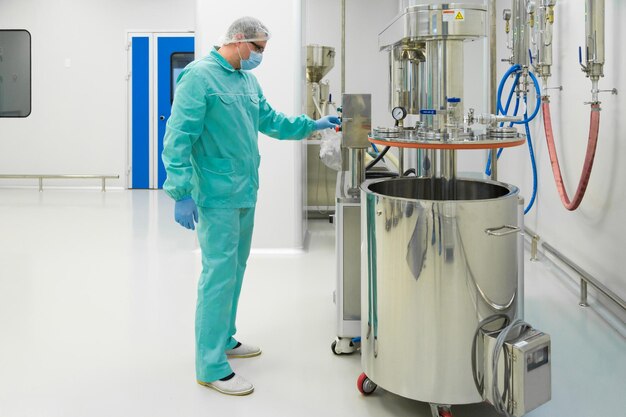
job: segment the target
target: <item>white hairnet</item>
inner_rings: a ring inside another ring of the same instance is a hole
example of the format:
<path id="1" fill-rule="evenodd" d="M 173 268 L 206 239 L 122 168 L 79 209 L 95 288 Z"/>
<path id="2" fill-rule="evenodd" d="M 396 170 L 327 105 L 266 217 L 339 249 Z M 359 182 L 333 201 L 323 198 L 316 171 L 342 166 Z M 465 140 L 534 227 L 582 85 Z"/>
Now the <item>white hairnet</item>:
<path id="1" fill-rule="evenodd" d="M 224 45 L 237 42 L 254 41 L 266 41 L 270 39 L 270 33 L 266 26 L 259 20 L 253 17 L 242 17 L 233 22 L 228 29 L 226 35 L 222 37 L 221 44 Z"/>

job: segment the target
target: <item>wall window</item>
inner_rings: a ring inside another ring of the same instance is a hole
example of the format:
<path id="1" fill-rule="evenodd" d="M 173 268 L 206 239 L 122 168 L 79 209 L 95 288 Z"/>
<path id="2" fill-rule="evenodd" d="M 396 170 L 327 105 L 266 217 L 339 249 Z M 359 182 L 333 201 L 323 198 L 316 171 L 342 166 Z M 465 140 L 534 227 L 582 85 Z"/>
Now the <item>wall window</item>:
<path id="1" fill-rule="evenodd" d="M 176 87 L 176 81 L 178 77 L 185 67 L 194 60 L 194 53 L 175 52 L 171 56 L 171 90 L 170 88 L 171 96 L 171 103 L 173 103 L 174 95 Z"/>
<path id="2" fill-rule="evenodd" d="M 30 115 L 31 111 L 31 34 L 26 30 L 8 30 L 0 29 L 0 117 L 26 117 Z"/>

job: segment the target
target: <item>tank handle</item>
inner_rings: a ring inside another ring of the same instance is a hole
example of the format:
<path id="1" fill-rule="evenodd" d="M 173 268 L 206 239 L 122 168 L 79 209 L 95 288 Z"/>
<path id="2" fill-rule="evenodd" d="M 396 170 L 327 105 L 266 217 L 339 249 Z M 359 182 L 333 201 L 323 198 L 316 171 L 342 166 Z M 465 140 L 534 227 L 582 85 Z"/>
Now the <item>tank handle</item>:
<path id="1" fill-rule="evenodd" d="M 485 229 L 485 233 L 491 236 L 495 236 L 497 237 L 504 236 L 516 233 L 521 231 L 520 227 L 509 225 L 504 225 L 502 226 L 493 228 L 489 228 Z"/>

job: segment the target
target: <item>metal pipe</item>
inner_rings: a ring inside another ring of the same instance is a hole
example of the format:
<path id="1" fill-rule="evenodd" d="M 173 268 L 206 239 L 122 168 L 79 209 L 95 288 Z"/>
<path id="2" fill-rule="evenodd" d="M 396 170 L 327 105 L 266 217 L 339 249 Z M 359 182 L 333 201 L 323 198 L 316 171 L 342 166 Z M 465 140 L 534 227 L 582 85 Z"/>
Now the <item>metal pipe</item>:
<path id="1" fill-rule="evenodd" d="M 496 21 L 496 0 L 489 0 L 489 14 L 490 24 L 489 45 L 490 71 L 490 114 L 497 114 L 497 99 L 496 95 L 497 89 L 497 47 L 496 42 L 497 38 Z"/>
<path id="2" fill-rule="evenodd" d="M 457 155 L 456 150 L 441 150 L 441 176 L 450 181 L 455 181 L 457 174 Z"/>
<path id="3" fill-rule="evenodd" d="M 349 194 L 354 193 L 360 193 L 359 189 L 360 185 L 364 182 L 365 178 L 364 159 L 365 149 L 359 148 L 357 149 L 350 149 L 351 157 L 351 165 L 350 169 L 351 175 L 351 182 L 349 190 Z"/>
<path id="4" fill-rule="evenodd" d="M 538 261 L 539 259 L 537 255 L 538 255 L 538 246 L 539 236 L 535 235 L 532 236 L 531 249 L 531 256 L 530 260 L 534 262 Z"/>
<path id="5" fill-rule="evenodd" d="M 541 4 L 537 12 L 538 20 L 537 18 L 536 39 L 537 52 L 535 67 L 535 72 L 543 79 L 544 85 L 544 89 L 547 88 L 547 80 L 551 75 L 551 67 L 553 63 L 552 38 L 554 17 L 554 8 L 557 0 L 541 0 Z"/>
<path id="6" fill-rule="evenodd" d="M 626 302 L 588 273 L 579 266 L 549 244 L 544 242 L 541 246 L 577 273 L 581 277 L 581 294 L 587 291 L 587 284 L 591 285 L 598 291 L 618 305 L 622 310 L 626 311 Z M 586 282 L 583 289 L 582 282 Z"/>
<path id="7" fill-rule="evenodd" d="M 346 8 L 346 4 L 345 0 L 342 0 L 341 3 L 341 94 L 343 95 L 345 92 L 345 26 Z"/>
<path id="8" fill-rule="evenodd" d="M 517 258 L 518 265 L 518 285 L 517 294 L 518 318 L 523 320 L 525 313 L 524 303 L 525 285 L 525 272 L 524 251 L 525 253 L 524 237 L 523 233 L 518 233 L 518 260 Z M 517 215 L 519 228 L 525 231 L 524 222 L 524 198 L 518 195 L 518 211 Z"/>
<path id="9" fill-rule="evenodd" d="M 404 170 L 404 149 L 403 147 L 399 147 L 398 150 L 398 173 L 400 177 L 403 176 Z"/>
<path id="10" fill-rule="evenodd" d="M 525 0 L 512 0 L 512 15 L 513 27 L 512 31 L 513 37 L 513 51 L 512 64 L 518 64 L 522 66 L 529 66 L 529 57 L 528 52 L 529 42 L 527 22 L 528 22 L 528 13 Z"/>
<path id="11" fill-rule="evenodd" d="M 498 168 L 497 153 L 497 149 L 495 148 L 491 150 L 491 176 L 490 178 L 495 181 L 497 181 L 498 177 Z"/>
<path id="12" fill-rule="evenodd" d="M 490 113 L 495 115 L 497 112 L 497 99 L 496 95 L 497 91 L 497 47 L 496 42 L 497 38 L 496 21 L 496 0 L 489 0 L 489 15 L 490 23 L 489 46 L 490 50 L 489 54 L 490 60 Z M 491 149 L 491 179 L 496 181 L 498 173 L 497 149 Z"/>
<path id="13" fill-rule="evenodd" d="M 579 306 L 583 307 L 587 307 L 589 306 L 587 298 L 588 294 L 588 288 L 587 283 L 581 276 L 580 283 L 581 286 L 580 291 L 580 299 Z"/>
<path id="14" fill-rule="evenodd" d="M 589 77 L 593 80 L 603 76 L 603 67 L 605 60 L 605 0 L 585 0 L 585 21 L 586 43 L 586 52 L 587 70 Z"/>
<path id="15" fill-rule="evenodd" d="M 43 179 L 101 179 L 102 182 L 101 189 L 104 193 L 106 190 L 106 179 L 119 179 L 119 175 L 87 175 L 65 174 L 44 175 L 34 174 L 0 174 L 0 179 L 38 179 L 38 187 L 40 192 L 44 191 L 43 190 Z"/>

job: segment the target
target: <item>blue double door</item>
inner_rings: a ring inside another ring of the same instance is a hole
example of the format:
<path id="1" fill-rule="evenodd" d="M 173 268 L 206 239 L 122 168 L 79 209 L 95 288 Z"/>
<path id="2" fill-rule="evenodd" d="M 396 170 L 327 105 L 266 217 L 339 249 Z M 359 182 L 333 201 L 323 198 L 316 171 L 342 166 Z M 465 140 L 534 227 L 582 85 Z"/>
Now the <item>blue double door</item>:
<path id="1" fill-rule="evenodd" d="M 128 188 L 139 189 L 162 189 L 166 174 L 161 157 L 167 119 L 170 115 L 176 86 L 176 79 L 185 66 L 194 59 L 194 38 L 192 33 L 131 33 L 128 40 L 130 69 L 129 74 L 129 93 L 130 98 L 129 109 L 129 133 L 130 139 L 128 160 L 129 164 L 128 177 Z"/>

